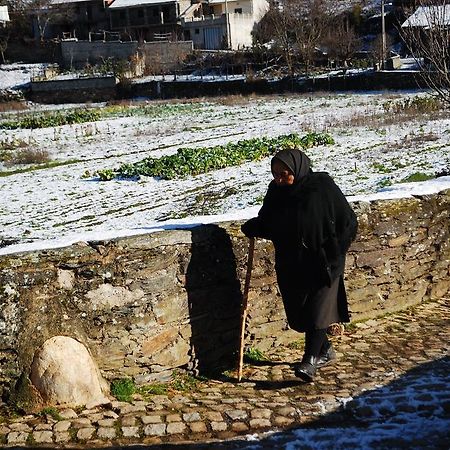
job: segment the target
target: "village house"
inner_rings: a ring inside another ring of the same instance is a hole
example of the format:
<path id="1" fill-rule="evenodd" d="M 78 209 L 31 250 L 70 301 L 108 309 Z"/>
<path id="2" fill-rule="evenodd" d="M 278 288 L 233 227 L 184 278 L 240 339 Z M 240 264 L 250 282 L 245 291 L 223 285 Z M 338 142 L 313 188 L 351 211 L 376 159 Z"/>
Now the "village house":
<path id="1" fill-rule="evenodd" d="M 191 5 L 190 0 L 114 0 L 108 7 L 110 22 L 110 29 L 128 35 L 131 39 L 141 41 L 170 40 L 181 40 L 183 35 L 180 23 L 180 15 L 186 11 Z"/>
<path id="2" fill-rule="evenodd" d="M 211 0 L 196 4 L 194 9 L 181 16 L 181 23 L 184 30 L 184 38 L 192 40 L 194 44 L 194 48 L 205 49 L 231 49 L 235 50 L 241 48 L 252 46 L 252 32 L 255 26 L 262 18 L 269 9 L 269 3 L 265 0 Z"/>
<path id="3" fill-rule="evenodd" d="M 446 4 L 444 5 L 420 6 L 415 11 L 402 25 L 402 28 L 412 27 L 425 30 L 429 30 L 438 27 L 450 27 L 450 4 Z"/>
<path id="4" fill-rule="evenodd" d="M 105 40 L 107 36 L 112 34 L 122 40 L 147 41 L 169 41 L 192 40 L 196 49 L 237 49 L 252 46 L 252 32 L 255 26 L 269 9 L 268 0 L 194 0 L 50 0 L 44 6 L 33 12 L 34 36 L 38 39 L 68 38 L 82 40 L 89 40 L 96 35 Z"/>
<path id="5" fill-rule="evenodd" d="M 109 20 L 107 12 L 107 6 L 113 0 L 49 0 L 36 9 L 32 11 L 33 36 L 38 40 L 60 38 L 76 38 L 82 40 L 88 40 L 90 33 L 109 29 Z"/>

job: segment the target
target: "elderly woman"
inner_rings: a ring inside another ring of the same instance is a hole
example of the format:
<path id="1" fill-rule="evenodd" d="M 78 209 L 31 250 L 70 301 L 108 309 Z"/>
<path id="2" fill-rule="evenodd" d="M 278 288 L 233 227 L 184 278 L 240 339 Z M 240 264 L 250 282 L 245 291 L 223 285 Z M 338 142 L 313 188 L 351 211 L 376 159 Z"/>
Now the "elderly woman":
<path id="1" fill-rule="evenodd" d="M 272 241 L 275 249 L 275 270 L 289 326 L 299 332 L 305 332 L 305 348 L 302 360 L 295 368 L 295 375 L 305 381 L 312 382 L 317 369 L 335 359 L 336 355 L 327 337 L 327 328 L 333 323 L 350 321 L 343 278 L 346 253 L 357 232 L 357 219 L 342 192 L 327 173 L 311 171 L 309 157 L 297 148 L 279 151 L 271 160 L 272 179 L 258 215 L 242 225 L 242 232 L 249 237 L 262 237 Z"/>

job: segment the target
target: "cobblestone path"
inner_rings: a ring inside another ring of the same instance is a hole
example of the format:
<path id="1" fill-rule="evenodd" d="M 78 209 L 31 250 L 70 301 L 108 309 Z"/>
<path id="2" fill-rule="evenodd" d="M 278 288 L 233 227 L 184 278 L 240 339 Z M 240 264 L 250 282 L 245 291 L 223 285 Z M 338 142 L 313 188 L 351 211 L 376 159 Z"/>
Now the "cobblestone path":
<path id="1" fill-rule="evenodd" d="M 4 419 L 0 424 L 0 439 L 2 446 L 23 448 L 29 446 L 48 448 L 88 448 L 99 447 L 135 449 L 150 446 L 154 448 L 212 449 L 217 448 L 264 449 L 275 448 L 298 449 L 346 449 L 350 448 L 379 449 L 450 449 L 450 365 L 449 350 L 450 324 L 449 319 L 450 299 L 441 299 L 381 318 L 355 324 L 342 335 L 332 338 L 338 354 L 338 361 L 319 370 L 314 384 L 303 383 L 294 377 L 293 364 L 301 358 L 302 350 L 294 345 L 276 348 L 267 353 L 270 361 L 245 365 L 243 382 L 238 383 L 232 377 L 202 382 L 195 392 L 172 395 L 155 395 L 149 400 L 137 400 L 130 404 L 116 401 L 105 407 L 76 412 L 70 408 L 59 411 L 63 420 L 55 420 L 49 416 L 32 415 L 13 419 Z"/>

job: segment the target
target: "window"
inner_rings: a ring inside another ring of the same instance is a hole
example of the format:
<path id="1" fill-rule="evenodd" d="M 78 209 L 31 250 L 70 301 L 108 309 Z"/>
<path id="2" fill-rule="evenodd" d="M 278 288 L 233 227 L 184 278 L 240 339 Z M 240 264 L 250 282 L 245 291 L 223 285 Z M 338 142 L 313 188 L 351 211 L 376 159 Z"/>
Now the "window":
<path id="1" fill-rule="evenodd" d="M 195 28 L 195 34 L 199 34 L 200 32 L 201 31 L 197 28 Z"/>
<path id="2" fill-rule="evenodd" d="M 242 14 L 242 8 L 235 8 L 234 11 L 235 14 Z"/>

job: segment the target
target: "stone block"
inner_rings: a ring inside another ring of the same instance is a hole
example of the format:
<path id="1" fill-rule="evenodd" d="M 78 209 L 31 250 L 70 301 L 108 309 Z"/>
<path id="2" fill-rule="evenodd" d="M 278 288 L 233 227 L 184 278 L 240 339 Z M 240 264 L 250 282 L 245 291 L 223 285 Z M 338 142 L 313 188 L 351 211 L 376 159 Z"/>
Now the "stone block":
<path id="1" fill-rule="evenodd" d="M 97 435 L 100 439 L 105 440 L 112 440 L 116 438 L 116 432 L 115 428 L 110 427 L 106 427 L 100 426 L 97 431 Z"/>
<path id="2" fill-rule="evenodd" d="M 188 424 L 189 427 L 192 433 L 205 433 L 207 432 L 207 428 L 205 423 L 198 421 L 200 422 L 192 422 Z"/>
<path id="3" fill-rule="evenodd" d="M 431 289 L 430 296 L 432 298 L 441 298 L 449 295 L 450 293 L 450 279 L 443 279 L 438 281 L 437 282 L 436 280 Z"/>
<path id="4" fill-rule="evenodd" d="M 162 436 L 166 434 L 166 427 L 169 426 L 163 423 L 159 423 L 161 424 L 150 424 L 146 426 L 145 425 L 144 432 L 145 436 Z"/>
<path id="5" fill-rule="evenodd" d="M 36 431 L 32 433 L 32 436 L 35 442 L 39 444 L 44 443 L 52 443 L 53 441 L 53 435 L 52 431 Z"/>
<path id="6" fill-rule="evenodd" d="M 91 439 L 95 431 L 95 428 L 91 427 L 87 427 L 89 428 L 80 428 L 77 433 L 77 439 L 81 441 L 87 441 Z"/>
<path id="7" fill-rule="evenodd" d="M 7 443 L 12 445 L 17 444 L 24 444 L 27 440 L 29 434 L 26 432 L 21 432 L 13 431 L 8 434 L 7 439 Z"/>
<path id="8" fill-rule="evenodd" d="M 182 422 L 173 422 L 167 424 L 167 434 L 173 435 L 174 434 L 182 434 L 186 432 L 187 426 Z"/>
<path id="9" fill-rule="evenodd" d="M 125 426 L 121 428 L 123 436 L 123 437 L 127 438 L 131 438 L 133 437 L 140 438 L 139 427 L 135 426 Z"/>
<path id="10" fill-rule="evenodd" d="M 388 260 L 396 258 L 401 254 L 401 249 L 393 247 L 395 248 L 383 249 L 359 254 L 356 259 L 356 263 L 357 267 L 377 267 L 385 265 Z"/>

